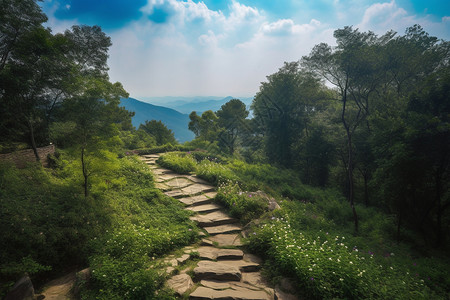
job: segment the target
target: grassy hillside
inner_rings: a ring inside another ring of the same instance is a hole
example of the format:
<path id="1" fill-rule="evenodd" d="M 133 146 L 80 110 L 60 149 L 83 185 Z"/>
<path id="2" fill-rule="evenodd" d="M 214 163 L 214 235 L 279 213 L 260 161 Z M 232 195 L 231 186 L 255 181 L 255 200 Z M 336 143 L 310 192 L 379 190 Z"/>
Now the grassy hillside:
<path id="1" fill-rule="evenodd" d="M 155 297 L 155 292 L 161 288 L 164 278 L 158 271 L 160 267 L 153 266 L 158 262 L 157 258 L 175 249 L 192 243 L 196 236 L 195 226 L 190 221 L 178 202 L 165 196 L 158 190 L 154 188 L 153 178 L 149 168 L 134 157 L 110 157 L 109 164 L 115 166 L 106 172 L 96 174 L 90 197 L 84 198 L 76 161 L 69 155 L 62 153 L 55 162 L 55 169 L 46 169 L 34 164 L 20 170 L 10 165 L 2 164 L 0 168 L 0 241 L 2 248 L 0 255 L 0 299 L 5 294 L 8 288 L 26 272 L 30 274 L 35 287 L 61 274 L 90 266 L 92 273 L 92 279 L 88 287 L 82 288 L 81 299 L 151 299 Z"/>
<path id="2" fill-rule="evenodd" d="M 218 185 L 219 192 L 216 199 L 230 210 L 231 215 L 239 218 L 249 226 L 247 246 L 253 253 L 257 253 L 266 259 L 265 272 L 275 281 L 282 276 L 292 277 L 299 293 L 309 299 L 357 299 L 361 298 L 380 299 L 447 299 L 450 294 L 450 262 L 444 249 L 438 250 L 424 246 L 417 248 L 415 244 L 406 242 L 398 243 L 391 234 L 396 231 L 393 218 L 373 208 L 367 208 L 361 205 L 357 206 L 361 225 L 358 234 L 353 231 L 351 208 L 343 196 L 335 190 L 315 188 L 302 184 L 296 173 L 269 165 L 248 164 L 238 160 L 205 155 L 204 153 L 173 153 L 160 158 L 160 164 L 178 171 L 194 171 L 203 178 Z M 267 209 L 269 201 L 276 201 L 281 208 L 273 211 Z M 411 241 L 420 239 L 411 232 Z M 257 222 L 251 222 L 258 217 L 262 218 Z"/>

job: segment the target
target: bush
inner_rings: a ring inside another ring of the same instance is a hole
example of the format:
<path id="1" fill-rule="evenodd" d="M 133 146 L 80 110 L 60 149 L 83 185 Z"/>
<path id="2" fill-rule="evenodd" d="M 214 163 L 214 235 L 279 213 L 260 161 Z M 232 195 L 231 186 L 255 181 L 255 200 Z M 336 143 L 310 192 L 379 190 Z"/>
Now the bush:
<path id="1" fill-rule="evenodd" d="M 231 216 L 240 219 L 243 223 L 247 223 L 254 219 L 258 218 L 267 210 L 268 204 L 268 199 L 261 193 L 255 193 L 242 191 L 238 184 L 231 182 L 227 182 L 219 185 L 218 193 L 215 199 L 224 206 L 227 207 Z"/>
<path id="2" fill-rule="evenodd" d="M 157 161 L 161 166 L 168 168 L 178 173 L 183 174 L 188 174 L 196 170 L 196 161 L 191 155 L 187 155 L 184 153 L 179 153 L 175 152 L 173 153 L 169 153 L 161 156 Z"/>
<path id="3" fill-rule="evenodd" d="M 196 147 L 189 146 L 179 145 L 166 144 L 166 145 L 159 146 L 145 149 L 139 149 L 135 150 L 138 155 L 147 155 L 152 154 L 169 152 L 176 151 L 192 151 L 196 149 Z"/>

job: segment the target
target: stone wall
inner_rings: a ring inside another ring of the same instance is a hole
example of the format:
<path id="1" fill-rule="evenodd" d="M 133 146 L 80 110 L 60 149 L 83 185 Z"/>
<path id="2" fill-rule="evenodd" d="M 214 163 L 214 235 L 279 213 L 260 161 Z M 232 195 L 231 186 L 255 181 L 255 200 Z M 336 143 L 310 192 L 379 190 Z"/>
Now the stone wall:
<path id="1" fill-rule="evenodd" d="M 28 163 L 32 162 L 36 162 L 36 158 L 32 149 L 28 149 L 5 154 L 0 154 L 0 161 L 9 161 L 15 164 L 19 168 L 24 168 Z M 52 154 L 55 153 L 55 145 L 51 144 L 51 145 L 45 147 L 37 148 L 38 152 L 41 162 L 44 166 L 47 166 L 47 158 L 48 154 Z"/>

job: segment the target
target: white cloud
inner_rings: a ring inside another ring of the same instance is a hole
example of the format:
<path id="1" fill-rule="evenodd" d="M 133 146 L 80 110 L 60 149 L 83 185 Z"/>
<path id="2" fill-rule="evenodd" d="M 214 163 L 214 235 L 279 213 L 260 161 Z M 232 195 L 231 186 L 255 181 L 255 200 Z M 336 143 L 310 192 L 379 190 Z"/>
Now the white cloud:
<path id="1" fill-rule="evenodd" d="M 309 24 L 295 24 L 293 20 L 289 19 L 282 19 L 275 22 L 269 23 L 265 23 L 261 26 L 260 30 L 263 34 L 272 35 L 300 34 L 303 34 L 311 32 L 321 25 L 321 23 L 313 18 Z"/>

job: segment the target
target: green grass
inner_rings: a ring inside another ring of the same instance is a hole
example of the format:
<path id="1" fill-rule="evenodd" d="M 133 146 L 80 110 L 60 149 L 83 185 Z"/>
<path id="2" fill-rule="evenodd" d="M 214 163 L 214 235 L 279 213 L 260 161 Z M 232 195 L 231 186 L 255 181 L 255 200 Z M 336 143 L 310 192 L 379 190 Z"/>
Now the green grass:
<path id="1" fill-rule="evenodd" d="M 2 165 L 0 169 L 0 225 L 2 250 L 0 254 L 0 281 L 2 289 L 0 295 L 4 295 L 7 289 L 25 272 L 30 273 L 35 287 L 54 277 L 62 274 L 71 268 L 82 268 L 89 266 L 92 272 L 90 283 L 81 287 L 81 299 L 173 299 L 172 295 L 162 287 L 166 276 L 157 262 L 159 258 L 172 251 L 195 242 L 197 238 L 197 229 L 194 223 L 189 220 L 190 213 L 184 210 L 181 204 L 175 200 L 167 197 L 154 187 L 153 177 L 148 167 L 133 156 L 127 156 L 120 159 L 110 156 L 108 161 L 109 167 L 97 170 L 92 181 L 91 194 L 88 198 L 84 198 L 76 161 L 68 154 L 63 153 L 55 162 L 55 169 L 49 170 L 33 164 L 21 171 L 10 165 Z"/>
<path id="2" fill-rule="evenodd" d="M 406 243 L 399 243 L 394 239 L 395 227 L 395 220 L 377 209 L 359 205 L 355 206 L 360 218 L 360 230 L 356 235 L 353 228 L 353 216 L 347 200 L 338 192 L 332 189 L 322 189 L 302 184 L 295 172 L 265 164 L 250 164 L 234 159 L 222 159 L 218 160 L 200 159 L 195 168 L 199 176 L 218 186 L 217 200 L 229 209 L 230 214 L 246 223 L 254 218 L 261 217 L 259 225 L 253 227 L 246 244 L 250 251 L 258 254 L 265 258 L 264 272 L 275 279 L 285 276 L 293 278 L 299 293 L 306 298 L 319 299 L 447 299 L 450 293 L 450 262 L 444 252 L 434 251 L 433 256 L 424 254 L 428 249 L 414 250 L 414 245 Z M 268 197 L 272 197 L 281 205 L 281 209 L 267 213 L 267 197 L 252 197 L 258 189 L 264 191 Z"/>

